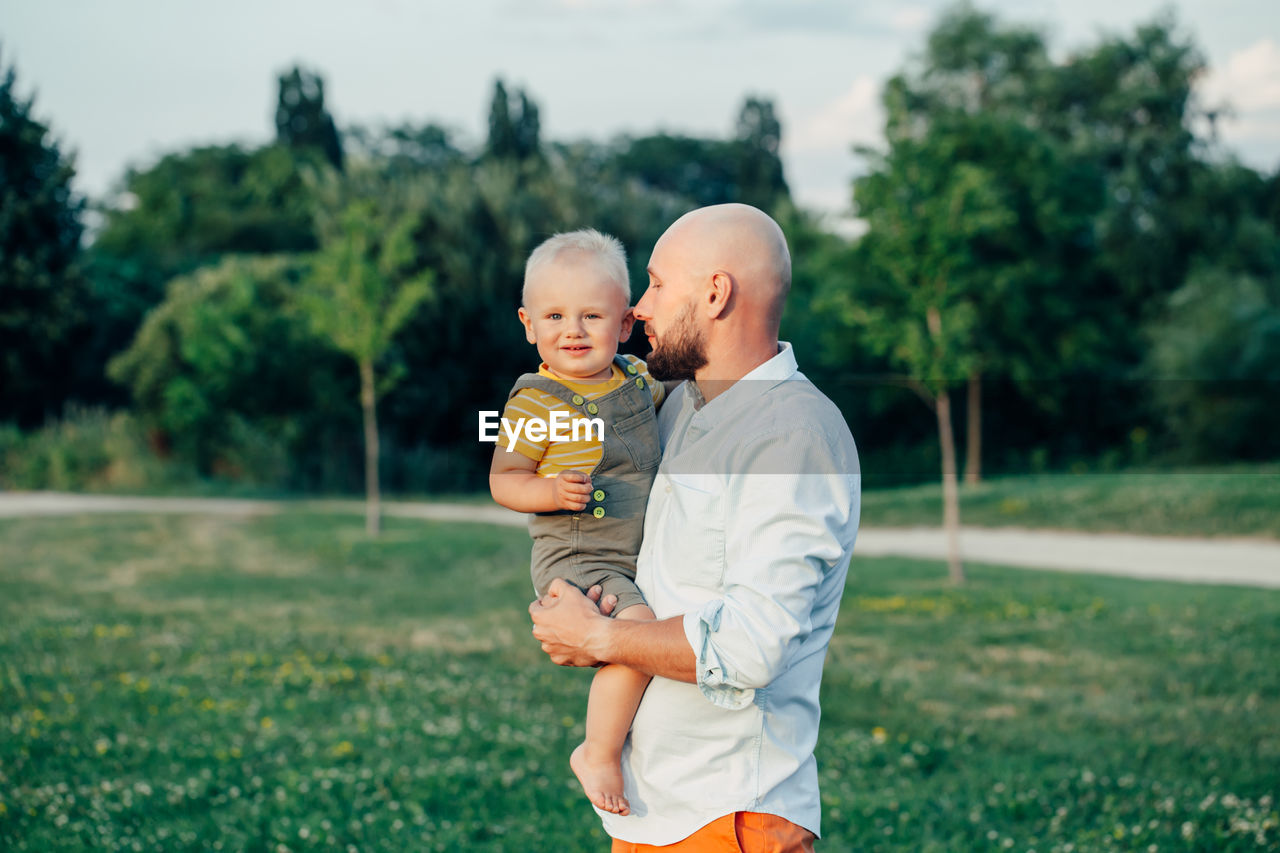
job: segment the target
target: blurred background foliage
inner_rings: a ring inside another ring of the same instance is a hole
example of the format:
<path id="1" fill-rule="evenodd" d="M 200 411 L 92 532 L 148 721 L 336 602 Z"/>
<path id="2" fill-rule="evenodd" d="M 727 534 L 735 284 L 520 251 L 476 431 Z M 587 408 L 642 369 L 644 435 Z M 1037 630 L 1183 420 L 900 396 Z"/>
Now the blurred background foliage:
<path id="1" fill-rule="evenodd" d="M 1280 382 L 1280 173 L 1262 174 L 1223 155 L 1191 86 L 1205 68 L 1192 40 L 1167 16 L 1055 60 L 1040 33 L 961 6 L 939 18 L 920 54 L 884 86 L 885 140 L 850 189 L 862 232 L 853 238 L 792 203 L 778 151 L 785 131 L 770 100 L 747 94 L 726 139 L 660 133 L 603 140 L 544 140 L 535 96 L 495 81 L 486 139 L 473 145 L 436 123 L 343 127 L 327 109 L 320 72 L 293 67 L 277 78 L 276 139 L 267 145 L 196 146 L 126 172 L 111 198 L 86 200 L 72 192 L 74 165 L 0 56 L 0 425 L 0 487 L 154 488 L 214 481 L 259 490 L 355 492 L 364 481 L 358 365 L 326 344 L 306 311 L 358 198 L 365 220 L 395 224 L 397 274 L 431 283 L 379 357 L 376 374 L 392 378 L 378 404 L 382 484 L 399 493 L 482 490 L 489 447 L 476 442 L 476 411 L 500 408 L 513 378 L 537 362 L 514 320 L 524 262 L 530 249 L 556 231 L 591 226 L 616 235 L 628 249 L 634 294 L 643 291 L 648 252 L 667 225 L 691 207 L 734 200 L 757 205 L 778 218 L 790 240 L 796 268 L 783 334 L 797 344 L 803 369 L 842 407 L 860 444 L 869 487 L 936 479 L 942 422 L 920 402 L 950 401 L 958 460 L 970 477 L 1011 472 L 1277 458 L 1280 438 L 1267 422 Z"/>

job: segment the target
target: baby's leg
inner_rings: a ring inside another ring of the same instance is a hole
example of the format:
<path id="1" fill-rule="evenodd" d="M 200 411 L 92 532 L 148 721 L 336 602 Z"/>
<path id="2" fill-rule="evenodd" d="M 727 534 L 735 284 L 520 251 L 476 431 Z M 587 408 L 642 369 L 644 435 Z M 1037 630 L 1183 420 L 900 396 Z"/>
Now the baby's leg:
<path id="1" fill-rule="evenodd" d="M 620 765 L 621 751 L 636 711 L 650 679 L 647 675 L 619 665 L 608 665 L 600 669 L 593 679 L 588 702 L 585 740 L 572 753 L 570 763 L 590 801 L 601 810 L 622 815 L 630 814 L 629 804 L 623 794 L 623 780 Z M 654 614 L 646 605 L 636 605 L 621 611 L 615 618 L 646 621 L 654 620 Z"/>

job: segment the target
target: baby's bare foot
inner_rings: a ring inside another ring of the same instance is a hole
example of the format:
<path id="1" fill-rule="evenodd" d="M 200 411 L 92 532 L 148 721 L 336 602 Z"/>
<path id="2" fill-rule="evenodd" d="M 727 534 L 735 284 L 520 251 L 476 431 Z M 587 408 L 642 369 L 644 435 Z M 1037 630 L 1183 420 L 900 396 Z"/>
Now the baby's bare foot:
<path id="1" fill-rule="evenodd" d="M 590 801 L 597 807 L 603 811 L 625 816 L 630 814 L 629 803 L 623 795 L 623 779 L 620 767 L 616 760 L 601 761 L 592 761 L 585 741 L 573 750 L 570 759 L 571 767 L 577 777 Z"/>

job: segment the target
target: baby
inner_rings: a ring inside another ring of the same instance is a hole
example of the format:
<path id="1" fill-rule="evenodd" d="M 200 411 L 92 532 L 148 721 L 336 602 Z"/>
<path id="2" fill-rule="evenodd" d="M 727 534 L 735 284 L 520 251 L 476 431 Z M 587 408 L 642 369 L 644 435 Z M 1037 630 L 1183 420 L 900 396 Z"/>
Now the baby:
<path id="1" fill-rule="evenodd" d="M 514 510 L 531 513 L 532 575 L 537 595 L 544 595 L 553 578 L 561 577 L 585 591 L 595 584 L 618 599 L 612 615 L 620 619 L 652 620 L 654 616 L 634 582 L 646 503 L 660 458 L 655 410 L 665 396 L 662 384 L 652 381 L 642 360 L 617 354 L 618 344 L 628 339 L 634 322 L 624 250 L 618 240 L 590 229 L 555 235 L 536 248 L 527 261 L 520 319 L 543 361 L 537 374 L 524 374 L 512 390 L 502 416 L 512 429 L 502 429 L 491 468 L 490 485 L 495 501 Z M 584 740 L 573 752 L 569 761 L 590 800 L 599 810 L 629 815 L 620 766 L 621 751 L 649 676 L 611 664 L 596 672 L 589 695 Z M 571 419 L 599 420 L 595 429 L 550 429 Z"/>

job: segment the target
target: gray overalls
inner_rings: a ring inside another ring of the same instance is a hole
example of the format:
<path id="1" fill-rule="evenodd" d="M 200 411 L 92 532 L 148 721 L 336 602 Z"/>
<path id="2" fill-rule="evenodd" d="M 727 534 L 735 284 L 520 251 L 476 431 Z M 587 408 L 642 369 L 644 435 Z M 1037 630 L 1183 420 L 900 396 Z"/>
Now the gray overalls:
<path id="1" fill-rule="evenodd" d="M 509 394 L 509 399 L 523 388 L 535 388 L 558 398 L 583 418 L 600 418 L 604 424 L 603 450 L 600 462 L 591 472 L 592 492 L 586 509 L 578 512 L 564 510 L 530 515 L 529 531 L 533 540 L 531 574 L 538 595 L 544 594 L 553 579 L 559 576 L 585 591 L 596 583 L 619 599 L 613 614 L 645 601 L 634 582 L 648 496 L 661 457 L 653 398 L 644 378 L 636 375 L 637 367 L 618 355 L 613 361 L 624 371 L 625 380 L 607 394 L 588 400 L 553 379 L 533 374 L 522 374 Z"/>

